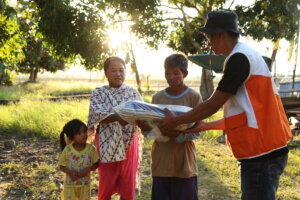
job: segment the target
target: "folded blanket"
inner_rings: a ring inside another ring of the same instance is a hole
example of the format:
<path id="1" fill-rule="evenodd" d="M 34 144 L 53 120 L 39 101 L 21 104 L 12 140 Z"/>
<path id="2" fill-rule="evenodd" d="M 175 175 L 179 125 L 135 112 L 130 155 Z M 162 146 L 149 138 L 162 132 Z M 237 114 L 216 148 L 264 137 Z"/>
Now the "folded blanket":
<path id="1" fill-rule="evenodd" d="M 169 140 L 169 137 L 163 135 L 157 126 L 158 125 L 152 121 L 164 118 L 166 114 L 164 110 L 166 107 L 171 111 L 177 115 L 183 114 L 191 109 L 190 107 L 178 105 L 173 105 L 151 104 L 140 101 L 129 101 L 119 105 L 112 109 L 124 120 L 131 124 L 135 124 L 135 120 L 142 120 L 147 121 L 152 129 L 147 135 L 147 139 L 148 138 L 154 139 L 158 141 L 165 142 Z M 184 134 L 179 137 L 177 141 L 175 138 L 175 141 L 180 142 L 194 139 L 200 136 L 200 132 L 194 133 Z M 194 123 L 189 124 L 184 124 L 180 125 L 175 128 L 177 130 L 184 130 L 192 126 L 193 126 Z M 185 140 L 184 138 L 189 138 Z M 186 137 L 187 134 L 189 137 Z"/>

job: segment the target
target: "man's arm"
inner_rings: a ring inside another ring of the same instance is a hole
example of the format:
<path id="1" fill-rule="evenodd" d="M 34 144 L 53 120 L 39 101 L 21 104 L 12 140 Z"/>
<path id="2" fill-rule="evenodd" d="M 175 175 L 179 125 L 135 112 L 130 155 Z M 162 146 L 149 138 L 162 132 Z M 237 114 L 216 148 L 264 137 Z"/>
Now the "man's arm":
<path id="1" fill-rule="evenodd" d="M 166 110 L 167 114 L 167 116 L 161 120 L 158 120 L 159 124 L 160 123 L 159 127 L 162 131 L 164 134 L 165 130 L 173 129 L 177 126 L 181 124 L 196 122 L 200 120 L 202 120 L 212 115 L 217 112 L 232 95 L 232 94 L 216 90 L 210 98 L 206 101 L 200 104 L 199 105 L 188 112 L 182 115 L 176 116 L 168 110 Z"/>
<path id="2" fill-rule="evenodd" d="M 225 122 L 223 117 L 222 119 L 214 121 L 208 122 L 203 121 L 201 120 L 197 122 L 194 126 L 190 128 L 185 130 L 184 133 L 192 133 L 201 131 L 212 130 L 225 130 Z"/>

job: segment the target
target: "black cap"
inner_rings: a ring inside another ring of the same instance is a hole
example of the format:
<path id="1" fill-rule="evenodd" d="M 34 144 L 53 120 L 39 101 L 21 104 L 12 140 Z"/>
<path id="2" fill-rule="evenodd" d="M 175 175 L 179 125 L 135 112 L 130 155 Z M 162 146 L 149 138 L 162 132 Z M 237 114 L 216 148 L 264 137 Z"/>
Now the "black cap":
<path id="1" fill-rule="evenodd" d="M 208 13 L 208 17 L 204 27 L 200 27 L 199 30 L 200 31 L 207 34 L 211 34 L 229 31 L 235 33 L 241 34 L 242 33 L 238 30 L 237 23 L 237 18 L 238 18 L 236 13 L 230 11 L 220 10 L 218 11 L 213 11 Z"/>

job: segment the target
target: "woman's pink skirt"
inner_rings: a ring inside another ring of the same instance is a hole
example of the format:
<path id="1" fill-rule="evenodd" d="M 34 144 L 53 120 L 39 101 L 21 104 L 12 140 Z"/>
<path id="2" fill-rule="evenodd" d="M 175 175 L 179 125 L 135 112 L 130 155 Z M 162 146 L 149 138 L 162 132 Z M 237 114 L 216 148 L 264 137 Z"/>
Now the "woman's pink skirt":
<path id="1" fill-rule="evenodd" d="M 136 185 L 136 176 L 138 168 L 138 134 L 134 134 L 130 147 L 126 154 L 127 159 L 119 162 L 103 163 L 100 162 L 98 167 L 99 179 L 98 200 L 108 200 L 113 194 L 117 193 L 126 200 L 133 200 L 135 195 Z M 97 149 L 98 147 L 98 139 L 99 135 L 97 133 L 95 138 Z"/>

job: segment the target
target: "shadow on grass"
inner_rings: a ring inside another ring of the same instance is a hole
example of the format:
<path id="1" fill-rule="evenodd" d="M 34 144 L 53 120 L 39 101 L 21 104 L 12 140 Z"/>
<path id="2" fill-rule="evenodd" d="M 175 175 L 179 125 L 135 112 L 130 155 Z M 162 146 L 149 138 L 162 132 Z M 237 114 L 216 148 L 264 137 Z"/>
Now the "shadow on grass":
<path id="1" fill-rule="evenodd" d="M 236 200 L 240 199 L 239 196 L 234 190 L 237 190 L 236 185 L 233 185 L 229 184 L 225 185 L 223 179 L 219 178 L 220 174 L 221 174 L 222 177 L 222 173 L 217 174 L 210 169 L 205 162 L 204 163 L 201 159 L 197 158 L 198 170 L 198 187 L 199 199 L 212 200 Z M 236 169 L 231 169 L 234 170 L 238 170 Z"/>

